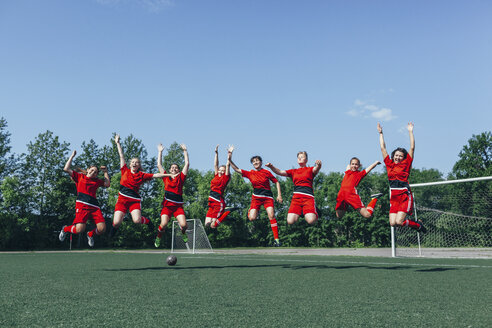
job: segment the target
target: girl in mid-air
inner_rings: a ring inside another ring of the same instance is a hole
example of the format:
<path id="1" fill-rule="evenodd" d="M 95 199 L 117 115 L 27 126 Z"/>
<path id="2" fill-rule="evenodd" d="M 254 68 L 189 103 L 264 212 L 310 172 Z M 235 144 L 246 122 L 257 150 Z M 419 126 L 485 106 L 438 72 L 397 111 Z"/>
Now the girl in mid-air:
<path id="1" fill-rule="evenodd" d="M 219 145 L 217 145 L 215 149 L 214 166 L 214 177 L 211 181 L 210 187 L 211 191 L 208 200 L 208 209 L 205 220 L 205 225 L 215 229 L 225 218 L 231 212 L 225 209 L 226 205 L 223 196 L 226 187 L 230 180 L 230 163 L 234 147 L 229 145 L 226 165 L 219 166 L 218 155 L 218 149 Z"/>
<path id="2" fill-rule="evenodd" d="M 76 211 L 75 218 L 72 225 L 63 227 L 59 235 L 59 240 L 64 241 L 67 233 L 78 234 L 85 231 L 88 219 L 90 218 L 96 223 L 96 228 L 87 233 L 88 243 L 90 247 L 94 247 L 94 234 L 99 235 L 105 232 L 106 226 L 99 204 L 96 197 L 96 192 L 99 187 L 110 187 L 110 181 L 106 166 L 101 166 L 101 169 L 104 173 L 104 180 L 97 178 L 100 169 L 94 165 L 90 166 L 87 170 L 79 170 L 81 173 L 71 169 L 71 165 L 76 153 L 75 149 L 64 166 L 64 171 L 68 173 L 76 185 L 77 190 Z"/>
<path id="3" fill-rule="evenodd" d="M 307 166 L 308 156 L 307 152 L 301 150 L 297 155 L 297 162 L 300 167 L 296 169 L 286 170 L 280 170 L 270 163 L 266 164 L 275 174 L 291 178 L 294 184 L 294 191 L 287 217 L 287 221 L 289 225 L 298 221 L 299 216 L 303 215 L 307 223 L 312 224 L 316 223 L 319 215 L 316 208 L 313 187 L 313 180 L 320 170 L 322 165 L 321 160 L 316 160 L 314 168 Z"/>
<path id="4" fill-rule="evenodd" d="M 359 171 L 360 167 L 360 161 L 357 157 L 353 157 L 346 169 L 337 198 L 337 201 L 335 209 L 337 218 L 342 218 L 346 212 L 349 205 L 359 212 L 364 218 L 370 218 L 373 214 L 375 205 L 379 197 L 383 194 L 379 193 L 371 195 L 371 200 L 366 208 L 364 205 L 358 193 L 356 188 L 362 179 L 374 168 L 382 162 L 376 161 L 367 168 L 365 170 Z"/>
<path id="5" fill-rule="evenodd" d="M 158 168 L 160 173 L 166 175 L 162 178 L 164 183 L 165 195 L 162 203 L 161 218 L 161 222 L 158 228 L 158 233 L 154 244 L 157 249 L 160 245 L 162 235 L 172 216 L 176 218 L 181 229 L 184 242 L 186 243 L 188 239 L 186 232 L 187 228 L 186 216 L 183 207 L 183 187 L 189 168 L 189 158 L 186 145 L 182 144 L 181 146 L 184 156 L 184 165 L 182 171 L 180 172 L 178 164 L 174 163 L 170 165 L 169 173 L 166 172 L 162 165 L 162 154 L 164 147 L 159 143 L 158 150 Z"/>
<path id="6" fill-rule="evenodd" d="M 115 209 L 112 228 L 110 232 L 110 237 L 113 237 L 119 227 L 120 227 L 127 212 L 130 212 L 133 222 L 137 224 L 143 224 L 148 225 L 150 230 L 153 230 L 153 224 L 151 220 L 141 215 L 141 197 L 138 192 L 141 185 L 145 182 L 155 178 L 161 178 L 165 175 L 160 173 L 153 174 L 149 173 L 145 173 L 141 171 L 141 163 L 139 158 L 132 158 L 130 162 L 130 168 L 128 168 L 120 142 L 120 137 L 117 133 L 114 139 L 119 153 L 121 174 L 119 194 Z"/>
<path id="7" fill-rule="evenodd" d="M 248 212 L 248 218 L 251 222 L 257 218 L 261 205 L 265 208 L 269 219 L 274 238 L 274 243 L 277 247 L 281 245 L 279 238 L 277 222 L 275 217 L 274 208 L 274 200 L 270 185 L 270 181 L 276 184 L 277 190 L 277 201 L 282 204 L 282 200 L 280 184 L 276 178 L 267 170 L 262 167 L 262 158 L 259 156 L 253 156 L 250 161 L 255 169 L 248 171 L 239 169 L 231 159 L 231 165 L 234 170 L 250 180 L 253 187 L 253 193 L 250 208 Z"/>
<path id="8" fill-rule="evenodd" d="M 421 221 L 415 221 L 406 219 L 407 215 L 412 215 L 413 211 L 413 198 L 408 181 L 414 156 L 415 144 L 414 133 L 413 135 L 414 124 L 410 122 L 407 126 L 409 132 L 410 142 L 410 147 L 409 151 L 403 148 L 398 148 L 393 151 L 390 158 L 387 152 L 383 134 L 383 130 L 379 122 L 377 128 L 379 135 L 379 139 L 381 150 L 387 170 L 390 188 L 390 206 L 389 221 L 391 226 L 406 226 L 425 233 L 426 230 Z"/>

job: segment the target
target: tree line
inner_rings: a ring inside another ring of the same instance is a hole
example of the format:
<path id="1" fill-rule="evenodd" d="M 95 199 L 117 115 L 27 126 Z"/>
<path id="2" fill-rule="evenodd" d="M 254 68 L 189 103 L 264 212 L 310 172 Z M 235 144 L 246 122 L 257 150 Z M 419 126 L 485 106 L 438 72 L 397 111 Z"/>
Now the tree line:
<path id="1" fill-rule="evenodd" d="M 0 250 L 66 249 L 68 245 L 58 242 L 57 233 L 63 225 L 70 224 L 74 218 L 76 193 L 75 185 L 62 169 L 70 153 L 70 144 L 61 140 L 50 131 L 41 133 L 27 145 L 27 152 L 22 154 L 12 154 L 7 120 L 0 118 Z M 389 202 L 388 196 L 379 199 L 373 218 L 364 219 L 356 211 L 350 211 L 341 219 L 336 219 L 334 208 L 338 191 L 343 177 L 343 172 L 320 173 L 314 179 L 315 200 L 321 214 L 317 224 L 311 226 L 302 220 L 294 225 L 288 226 L 285 221 L 294 186 L 290 179 L 279 178 L 284 202 L 275 206 L 281 242 L 285 247 L 390 247 L 390 231 L 388 222 Z M 274 241 L 265 210 L 261 210 L 259 218 L 251 223 L 247 218 L 252 190 L 251 184 L 236 173 L 231 173 L 231 180 L 226 190 L 225 200 L 228 206 L 240 208 L 230 215 L 231 219 L 214 230 L 206 231 L 213 247 L 244 247 L 271 246 Z M 410 183 L 424 182 L 492 175 L 492 133 L 488 131 L 471 137 L 460 153 L 451 173 L 447 177 L 436 169 L 413 169 L 410 178 Z M 98 146 L 94 140 L 84 141 L 73 163 L 74 167 L 86 168 L 93 164 L 107 164 L 112 186 L 98 190 L 98 199 L 108 227 L 112 222 L 114 208 L 118 196 L 120 175 L 119 158 L 113 135 L 106 145 Z M 187 217 L 204 220 L 213 171 L 202 172 L 190 168 L 184 188 L 184 206 Z M 96 247 L 152 248 L 157 231 L 149 231 L 147 226 L 134 224 L 128 217 L 116 236 L 110 241 L 106 235 L 97 237 Z M 164 187 L 160 178 L 141 186 L 142 214 L 152 220 L 156 226 L 160 221 L 161 202 L 164 196 Z M 156 157 L 150 157 L 142 141 L 130 134 L 121 142 L 126 158 L 139 157 L 144 170 L 152 172 L 156 165 Z M 363 202 L 368 202 L 373 191 L 388 191 L 387 173 L 370 173 L 359 185 L 358 190 Z M 167 150 L 162 162 L 166 169 L 173 162 L 182 165 L 184 160 L 181 148 L 175 141 Z M 430 194 L 416 190 L 416 199 L 431 203 L 436 196 L 434 191 Z M 449 186 L 438 192 L 451 192 L 468 193 L 473 191 L 463 190 L 463 186 Z M 170 247 L 171 232 L 168 228 L 163 238 L 164 247 Z M 490 184 L 475 184 L 473 188 L 488 188 L 491 195 Z"/>

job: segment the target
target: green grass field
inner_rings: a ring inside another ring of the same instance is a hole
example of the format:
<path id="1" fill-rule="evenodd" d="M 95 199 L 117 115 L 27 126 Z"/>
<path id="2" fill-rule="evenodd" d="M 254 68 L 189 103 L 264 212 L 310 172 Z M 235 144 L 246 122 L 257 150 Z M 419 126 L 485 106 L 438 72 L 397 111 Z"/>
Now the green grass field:
<path id="1" fill-rule="evenodd" d="M 67 253 L 32 253 L 0 254 L 0 326 L 67 326 L 148 327 L 155 326 L 184 327 L 346 327 L 362 326 L 391 327 L 399 326 L 488 327 L 492 326 L 492 260 L 422 259 L 326 256 L 196 255 L 178 255 L 178 264 L 172 268 L 165 263 L 166 253 L 117 253 L 111 252 Z"/>

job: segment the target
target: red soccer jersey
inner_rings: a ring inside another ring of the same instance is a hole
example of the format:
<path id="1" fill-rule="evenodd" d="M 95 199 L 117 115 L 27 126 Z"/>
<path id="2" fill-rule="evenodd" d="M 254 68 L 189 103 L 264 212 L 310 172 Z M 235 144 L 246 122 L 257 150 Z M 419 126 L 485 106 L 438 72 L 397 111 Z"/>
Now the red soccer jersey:
<path id="1" fill-rule="evenodd" d="M 154 174 L 146 173 L 139 171 L 136 173 L 132 173 L 130 169 L 128 168 L 126 164 L 121 168 L 121 176 L 120 183 L 121 185 L 130 189 L 137 193 L 138 193 L 140 187 L 144 182 L 152 179 Z"/>
<path id="2" fill-rule="evenodd" d="M 241 172 L 242 176 L 248 178 L 251 182 L 254 189 L 260 189 L 271 190 L 270 183 L 271 180 L 275 184 L 278 180 L 273 176 L 271 172 L 265 169 L 261 169 L 259 170 L 253 170 L 249 171 L 241 170 Z"/>
<path id="3" fill-rule="evenodd" d="M 104 185 L 104 180 L 103 180 L 96 178 L 90 178 L 85 175 L 79 173 L 74 171 L 72 171 L 72 177 L 76 183 L 77 193 L 82 193 L 90 196 L 96 198 L 96 193 L 98 188 Z"/>
<path id="4" fill-rule="evenodd" d="M 408 154 L 404 160 L 397 164 L 392 161 L 388 154 L 384 160 L 387 170 L 388 180 L 397 180 L 409 183 L 408 180 L 413 160 L 413 158 Z"/>
<path id="5" fill-rule="evenodd" d="M 366 170 L 358 171 L 347 170 L 343 179 L 340 190 L 347 191 L 354 191 L 354 190 L 360 182 L 366 175 L 367 174 Z"/>
<path id="6" fill-rule="evenodd" d="M 220 176 L 217 173 L 211 181 L 211 191 L 216 192 L 222 195 L 230 179 L 230 176 L 225 174 L 219 177 Z"/>
<path id="7" fill-rule="evenodd" d="M 300 168 L 288 170 L 286 172 L 289 177 L 292 178 L 293 182 L 295 186 L 306 187 L 312 188 L 313 186 L 313 182 L 314 176 L 313 171 L 313 167 L 302 167 Z"/>
<path id="8" fill-rule="evenodd" d="M 163 177 L 162 179 L 164 183 L 165 189 L 167 191 L 171 192 L 175 194 L 182 195 L 183 193 L 183 187 L 186 177 L 186 175 L 181 172 L 180 173 L 177 177 L 173 178 L 169 177 Z M 165 173 L 167 173 L 166 170 Z"/>

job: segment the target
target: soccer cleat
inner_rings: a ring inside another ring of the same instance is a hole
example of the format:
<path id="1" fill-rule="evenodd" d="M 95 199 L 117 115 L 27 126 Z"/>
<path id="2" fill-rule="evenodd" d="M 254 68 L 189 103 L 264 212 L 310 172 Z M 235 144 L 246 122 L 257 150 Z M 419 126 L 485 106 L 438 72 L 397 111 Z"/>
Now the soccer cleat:
<path id="1" fill-rule="evenodd" d="M 187 243 L 188 241 L 188 237 L 185 231 L 183 234 L 182 232 L 182 237 L 184 242 Z"/>
<path id="2" fill-rule="evenodd" d="M 87 234 L 88 244 L 90 247 L 94 247 L 94 238 L 89 236 L 88 232 Z"/>
<path id="3" fill-rule="evenodd" d="M 383 195 L 383 193 L 376 193 L 374 194 L 373 194 L 370 196 L 372 200 L 373 199 L 376 198 L 377 199 Z"/>
<path id="4" fill-rule="evenodd" d="M 280 247 L 281 245 L 281 243 L 279 239 L 275 239 L 274 242 L 274 246 L 276 247 Z"/>
<path id="5" fill-rule="evenodd" d="M 161 243 L 161 238 L 157 237 L 155 240 L 154 245 L 156 248 L 159 248 Z"/>
<path id="6" fill-rule="evenodd" d="M 421 226 L 418 229 L 419 232 L 426 233 L 427 231 L 427 230 L 421 221 L 417 221 L 417 223 Z"/>
<path id="7" fill-rule="evenodd" d="M 67 225 L 63 226 L 60 232 L 59 237 L 59 239 L 62 243 L 65 240 L 66 236 L 67 233 L 64 230 L 64 229 L 66 226 Z"/>

